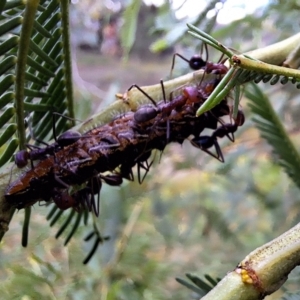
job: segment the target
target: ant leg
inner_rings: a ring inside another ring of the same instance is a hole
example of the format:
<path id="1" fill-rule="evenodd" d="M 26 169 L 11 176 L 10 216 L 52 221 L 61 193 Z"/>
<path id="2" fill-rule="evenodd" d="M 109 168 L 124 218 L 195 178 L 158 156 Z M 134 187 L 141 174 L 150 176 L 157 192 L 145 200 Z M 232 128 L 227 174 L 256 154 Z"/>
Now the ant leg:
<path id="1" fill-rule="evenodd" d="M 57 138 L 55 125 L 56 117 L 55 119 L 56 114 L 54 111 L 52 114 L 52 125 L 53 137 L 55 141 L 56 142 L 57 142 Z"/>
<path id="2" fill-rule="evenodd" d="M 167 131 L 166 135 L 167 141 L 169 141 L 170 135 L 170 121 L 168 117 L 167 122 Z M 164 86 L 163 81 L 164 80 L 160 80 L 161 88 L 162 88 L 163 98 L 163 99 L 166 104 L 166 95 Z"/>
<path id="3" fill-rule="evenodd" d="M 209 56 L 208 47 L 206 43 L 203 43 L 203 45 L 205 49 L 206 54 L 206 58 L 207 59 L 203 60 L 207 62 L 209 58 Z"/>
<path id="4" fill-rule="evenodd" d="M 188 63 L 190 62 L 190 61 L 180 54 L 178 53 L 174 53 L 176 54 L 173 54 L 172 64 L 170 74 L 170 78 L 172 78 L 173 68 L 174 70 L 176 56 L 180 57 L 182 59 Z"/>
<path id="5" fill-rule="evenodd" d="M 161 78 L 160 83 L 162 91 L 163 97 L 164 102 L 166 103 L 166 95 L 163 81 Z"/>
<path id="6" fill-rule="evenodd" d="M 217 152 L 217 155 L 212 152 L 209 150 L 205 148 L 200 148 L 201 150 L 205 152 L 211 156 L 215 158 L 221 162 L 224 163 L 224 161 L 225 161 L 219 145 L 217 141 L 215 145 L 214 145 Z"/>
<path id="7" fill-rule="evenodd" d="M 56 181 L 57 182 L 63 186 L 63 187 L 67 188 L 71 187 L 62 180 L 55 174 L 54 173 L 54 178 Z"/>
<path id="8" fill-rule="evenodd" d="M 163 81 L 161 78 L 160 82 L 162 90 L 164 103 L 168 102 L 166 100 L 166 95 Z M 167 130 L 166 135 L 167 141 L 169 141 L 170 135 L 170 121 L 168 117 L 167 122 Z"/>
<path id="9" fill-rule="evenodd" d="M 136 88 L 143 94 L 152 102 L 154 106 L 158 106 L 157 105 L 154 99 L 149 95 L 142 89 L 136 84 L 134 84 L 130 86 L 127 91 L 129 91 L 133 88 L 135 87 Z"/>
<path id="10" fill-rule="evenodd" d="M 201 136 L 197 138 L 195 138 L 190 141 L 193 146 L 200 149 L 218 160 L 221 162 L 223 162 L 225 161 L 220 147 L 216 138 L 212 136 Z M 216 151 L 216 154 L 215 154 L 208 149 L 209 148 L 211 147 L 214 146 Z"/>
<path id="11" fill-rule="evenodd" d="M 91 203 L 91 210 L 94 211 L 95 214 L 98 218 L 100 209 L 99 210 L 100 204 L 100 192 L 102 187 L 102 183 L 98 176 L 97 176 L 93 178 L 97 180 L 96 181 L 95 183 L 93 179 L 90 180 L 91 198 L 90 197 Z M 95 196 L 93 196 L 97 193 L 97 201 L 96 203 Z M 94 186 L 97 185 L 97 187 Z M 96 190 L 96 193 L 95 192 Z"/>
<path id="12" fill-rule="evenodd" d="M 227 59 L 228 58 L 223 59 L 225 55 L 223 52 L 217 63 L 220 64 L 218 63 L 223 64 L 224 64 Z"/>
<path id="13" fill-rule="evenodd" d="M 154 158 L 149 165 L 147 161 L 145 161 L 146 167 L 142 162 L 138 162 L 137 166 L 138 176 L 138 180 L 139 184 L 142 184 L 152 165 L 154 161 Z M 141 169 L 144 169 L 145 171 L 145 172 L 142 178 L 141 177 Z"/>
<path id="14" fill-rule="evenodd" d="M 206 55 L 206 56 L 205 60 L 202 61 L 207 62 L 209 58 L 209 56 L 208 47 L 206 43 L 202 42 L 200 48 L 200 57 L 202 57 L 203 53 L 203 48 L 204 48 Z"/>
<path id="15" fill-rule="evenodd" d="M 140 162 L 137 163 L 138 180 L 138 181 L 140 185 L 143 181 L 147 173 L 147 170 L 145 166 Z M 141 169 L 142 167 L 145 171 L 145 173 L 142 179 L 141 178 Z"/>
<path id="16" fill-rule="evenodd" d="M 216 150 L 217 156 L 217 158 L 219 161 L 224 163 L 225 160 L 224 159 L 223 154 L 219 145 L 218 141 L 216 140 L 214 140 L 214 145 Z"/>

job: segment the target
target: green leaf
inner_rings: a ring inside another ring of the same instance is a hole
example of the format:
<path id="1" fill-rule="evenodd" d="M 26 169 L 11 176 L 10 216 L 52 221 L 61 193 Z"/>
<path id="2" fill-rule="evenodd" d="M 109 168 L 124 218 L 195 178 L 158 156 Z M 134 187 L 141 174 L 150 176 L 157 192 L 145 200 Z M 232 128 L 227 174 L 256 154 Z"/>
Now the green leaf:
<path id="1" fill-rule="evenodd" d="M 17 36 L 12 36 L 5 41 L 0 44 L 0 55 L 3 55 L 10 50 L 18 45 L 19 41 L 19 37 Z"/>
<path id="2" fill-rule="evenodd" d="M 8 57 L 3 60 L 0 64 L 0 73 L 1 75 L 8 71 L 9 70 L 13 67 L 14 67 L 17 61 L 17 57 L 12 55 Z"/>
<path id="3" fill-rule="evenodd" d="M 19 145 L 19 140 L 17 139 L 12 139 L 7 146 L 4 152 L 0 158 L 0 167 L 1 167 L 12 158 L 12 157 L 11 153 L 15 153 L 14 152 L 17 148 Z"/>
<path id="4" fill-rule="evenodd" d="M 17 129 L 17 128 L 16 124 L 9 124 L 7 128 L 2 132 L 1 131 L 0 142 L 0 147 L 5 143 L 13 136 Z"/>
<path id="5" fill-rule="evenodd" d="M 46 29 L 36 20 L 35 20 L 34 24 L 34 28 L 42 35 L 47 38 L 51 38 L 52 36 L 50 32 Z"/>
<path id="6" fill-rule="evenodd" d="M 2 114 L 0 117 L 0 128 L 1 128 L 14 116 L 15 112 L 15 108 L 13 107 L 8 107 Z"/>
<path id="7" fill-rule="evenodd" d="M 132 47 L 135 40 L 135 36 L 137 27 L 138 16 L 141 4 L 141 0 L 132 0 L 130 4 L 126 7 L 123 17 L 124 17 L 124 23 L 121 29 L 121 44 L 124 51 L 125 56 L 129 56 L 128 55 Z"/>
<path id="8" fill-rule="evenodd" d="M 11 31 L 22 24 L 23 18 L 19 16 L 7 21 L 7 22 L 0 25 L 0 36 L 10 32 Z"/>
<path id="9" fill-rule="evenodd" d="M 6 4 L 6 0 L 2 0 L 1 2 L 0 0 L 0 16 L 1 14 L 4 9 Z"/>
<path id="10" fill-rule="evenodd" d="M 10 74 L 8 75 L 7 75 L 1 80 L 0 85 L 0 95 L 1 95 L 7 91 L 5 90 L 7 90 L 14 84 L 15 80 L 15 76 L 11 74 Z"/>
<path id="11" fill-rule="evenodd" d="M 255 115 L 253 119 L 263 138 L 265 138 L 272 147 L 273 151 L 279 158 L 278 162 L 284 169 L 298 187 L 300 188 L 300 155 L 295 146 L 290 139 L 288 134 L 282 124 L 267 97 L 258 86 L 252 83 L 250 90 L 246 89 L 246 96 L 251 102 L 249 106 Z"/>
<path id="12" fill-rule="evenodd" d="M 24 6 L 24 1 L 22 0 L 14 0 L 10 1 L 7 1 L 4 7 L 3 11 L 5 11 L 16 7 L 23 6 Z M 5 4 L 5 1 L 4 2 Z"/>

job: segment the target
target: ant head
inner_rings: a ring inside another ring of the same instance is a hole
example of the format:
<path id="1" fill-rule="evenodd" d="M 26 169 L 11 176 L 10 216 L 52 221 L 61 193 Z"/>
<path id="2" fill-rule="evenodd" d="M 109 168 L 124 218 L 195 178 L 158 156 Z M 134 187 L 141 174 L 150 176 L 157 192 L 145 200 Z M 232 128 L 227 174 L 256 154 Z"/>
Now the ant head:
<path id="1" fill-rule="evenodd" d="M 76 142 L 80 139 L 81 135 L 79 132 L 71 130 L 68 130 L 60 135 L 57 139 L 57 143 L 62 147 L 64 147 L 72 144 Z"/>
<path id="2" fill-rule="evenodd" d="M 189 62 L 189 65 L 191 69 L 195 70 L 199 70 L 204 67 L 205 67 L 207 62 L 203 60 L 201 56 L 199 55 L 193 55 Z"/>
<path id="3" fill-rule="evenodd" d="M 29 153 L 25 150 L 22 150 L 18 151 L 15 155 L 15 164 L 16 164 L 18 168 L 22 168 L 26 166 L 28 162 L 28 160 L 30 157 Z"/>

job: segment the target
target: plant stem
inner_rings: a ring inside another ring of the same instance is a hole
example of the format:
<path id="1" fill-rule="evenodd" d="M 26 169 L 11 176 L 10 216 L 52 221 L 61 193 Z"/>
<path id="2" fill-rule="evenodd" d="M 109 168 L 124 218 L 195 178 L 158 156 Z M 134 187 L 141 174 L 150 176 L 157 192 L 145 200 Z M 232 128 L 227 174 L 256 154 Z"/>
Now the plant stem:
<path id="1" fill-rule="evenodd" d="M 66 94 L 68 111 L 68 115 L 71 119 L 72 124 L 74 127 L 75 123 L 74 102 L 73 92 L 72 77 L 72 69 L 71 48 L 70 37 L 69 14 L 69 0 L 61 0 L 62 26 L 62 36 L 64 56 L 64 60 L 66 88 Z"/>

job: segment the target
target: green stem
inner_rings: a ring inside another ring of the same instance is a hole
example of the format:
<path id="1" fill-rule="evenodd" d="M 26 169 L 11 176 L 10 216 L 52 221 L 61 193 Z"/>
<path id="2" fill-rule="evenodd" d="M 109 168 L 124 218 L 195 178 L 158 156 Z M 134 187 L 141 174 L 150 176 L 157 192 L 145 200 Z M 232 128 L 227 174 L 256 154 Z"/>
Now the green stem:
<path id="1" fill-rule="evenodd" d="M 188 31 L 188 33 L 199 39 L 203 40 L 206 44 L 207 43 L 219 51 L 223 53 L 230 58 L 234 55 L 234 52 L 233 52 L 228 48 L 223 45 L 218 41 L 208 34 L 203 31 L 202 31 L 193 25 L 191 24 L 187 24 L 187 27 L 192 31 Z"/>
<path id="2" fill-rule="evenodd" d="M 233 76 L 235 72 L 239 72 L 236 69 L 232 68 L 226 73 L 222 80 L 214 90 L 209 97 L 204 103 L 198 110 L 196 114 L 198 116 L 209 110 L 218 104 L 226 95 L 230 90 L 224 88 L 228 86 L 228 84 L 233 82 L 232 76 Z"/>
<path id="3" fill-rule="evenodd" d="M 263 73 L 281 75 L 283 76 L 296 78 L 300 80 L 300 71 L 298 70 L 288 68 L 265 63 L 261 61 L 251 59 L 251 58 L 246 57 L 243 55 L 234 55 L 231 59 L 232 64 L 243 69 L 254 71 L 256 71 L 259 73 Z"/>
<path id="4" fill-rule="evenodd" d="M 24 97 L 25 79 L 25 75 L 27 59 L 31 36 L 32 31 L 37 9 L 39 4 L 39 0 L 27 0 L 24 15 L 23 22 L 20 34 L 19 47 L 17 58 L 16 72 L 15 89 L 15 97 L 16 119 L 18 129 L 19 145 L 19 149 L 25 149 L 26 145 L 26 139 L 24 119 Z"/>
<path id="5" fill-rule="evenodd" d="M 240 263 L 236 269 L 228 274 L 219 282 L 217 286 L 201 299 L 204 300 L 237 300 L 241 299 L 246 300 L 255 300 L 260 299 L 264 296 L 271 294 L 280 288 L 282 284 L 286 281 L 288 275 L 300 262 L 300 226 L 299 224 L 294 227 L 277 238 L 270 242 L 258 248 L 245 257 L 245 259 Z"/>
<path id="6" fill-rule="evenodd" d="M 67 0 L 61 0 L 62 25 L 62 37 L 64 56 L 65 76 L 66 86 L 66 90 L 67 104 L 69 116 L 70 118 L 75 119 L 74 106 L 73 88 L 72 81 L 72 70 L 71 47 L 70 38 L 69 15 L 69 1 Z M 75 120 L 72 120 L 72 124 L 74 127 L 75 123 Z"/>

